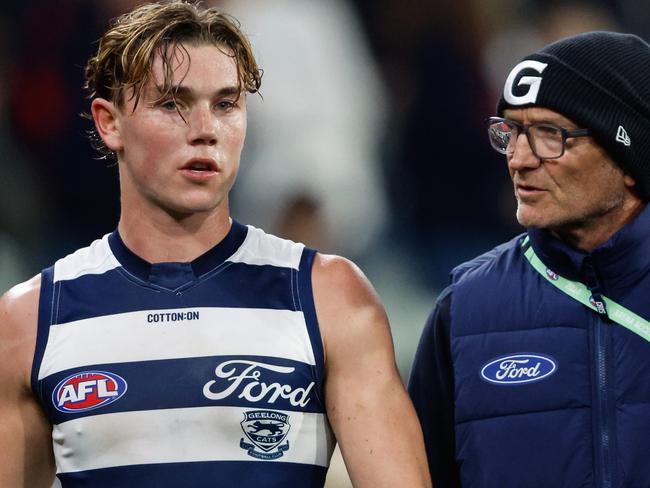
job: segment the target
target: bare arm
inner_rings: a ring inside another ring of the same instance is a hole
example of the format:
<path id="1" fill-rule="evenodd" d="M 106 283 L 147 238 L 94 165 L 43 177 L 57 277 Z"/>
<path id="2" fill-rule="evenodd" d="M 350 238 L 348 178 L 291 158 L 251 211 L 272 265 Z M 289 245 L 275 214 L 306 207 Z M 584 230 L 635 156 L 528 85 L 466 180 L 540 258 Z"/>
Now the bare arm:
<path id="1" fill-rule="evenodd" d="M 392 340 L 386 315 L 373 288 L 363 274 L 353 263 L 340 257 L 318 255 L 314 263 L 313 276 L 315 304 L 325 348 L 326 366 L 325 394 L 328 417 L 338 440 L 345 463 L 355 487 L 431 487 L 421 430 L 414 410 L 396 368 Z"/>
<path id="2" fill-rule="evenodd" d="M 52 451 L 51 428 L 31 391 L 30 380 L 32 360 L 35 348 L 40 280 L 39 276 L 25 283 L 15 287 L 0 298 L 0 485 L 4 488 L 50 488 L 54 479 L 54 463 Z"/>

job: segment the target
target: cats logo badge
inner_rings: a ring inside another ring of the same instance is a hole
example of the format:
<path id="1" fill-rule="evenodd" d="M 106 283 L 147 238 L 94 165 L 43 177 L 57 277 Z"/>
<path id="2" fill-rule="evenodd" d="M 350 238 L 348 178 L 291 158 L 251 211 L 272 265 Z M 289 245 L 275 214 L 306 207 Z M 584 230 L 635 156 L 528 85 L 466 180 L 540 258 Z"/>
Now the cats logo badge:
<path id="1" fill-rule="evenodd" d="M 280 412 L 265 410 L 256 410 L 252 411 L 244 412 L 245 417 L 241 424 L 242 429 L 246 436 L 253 444 L 246 442 L 243 437 L 240 442 L 240 447 L 247 450 L 248 455 L 259 459 L 270 460 L 282 457 L 284 452 L 289 449 L 289 441 L 282 445 L 290 429 L 289 416 Z"/>

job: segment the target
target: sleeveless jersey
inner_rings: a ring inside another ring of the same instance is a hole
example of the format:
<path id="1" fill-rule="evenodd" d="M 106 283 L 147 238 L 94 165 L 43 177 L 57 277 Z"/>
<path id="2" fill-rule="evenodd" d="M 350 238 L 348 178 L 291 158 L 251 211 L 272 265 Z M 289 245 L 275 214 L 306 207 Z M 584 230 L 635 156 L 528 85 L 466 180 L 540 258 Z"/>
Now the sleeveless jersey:
<path id="1" fill-rule="evenodd" d="M 335 441 L 326 417 L 323 394 L 324 358 L 311 287 L 311 269 L 315 252 L 298 244 L 266 234 L 261 230 L 234 222 L 224 241 L 192 262 L 149 264 L 126 248 L 117 231 L 60 260 L 42 273 L 37 342 L 31 383 L 53 427 L 52 438 L 59 482 L 64 488 L 169 487 L 322 487 Z"/>

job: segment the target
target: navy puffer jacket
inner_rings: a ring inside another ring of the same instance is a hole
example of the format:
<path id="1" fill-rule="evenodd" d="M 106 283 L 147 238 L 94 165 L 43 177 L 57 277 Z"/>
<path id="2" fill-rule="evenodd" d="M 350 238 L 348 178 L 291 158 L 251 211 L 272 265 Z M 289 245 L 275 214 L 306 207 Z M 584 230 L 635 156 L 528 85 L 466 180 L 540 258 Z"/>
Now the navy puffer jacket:
<path id="1" fill-rule="evenodd" d="M 408 386 L 423 427 L 434 484 L 438 488 L 461 486 L 465 488 L 509 488 L 650 487 L 650 342 L 594 312 L 551 285 L 523 256 L 520 236 L 453 270 L 451 285 L 441 293 L 424 330 Z M 650 321 L 650 211 L 648 207 L 634 220 L 591 254 L 574 250 L 545 231 L 533 230 L 528 232 L 535 252 L 553 272 L 585 284 Z"/>

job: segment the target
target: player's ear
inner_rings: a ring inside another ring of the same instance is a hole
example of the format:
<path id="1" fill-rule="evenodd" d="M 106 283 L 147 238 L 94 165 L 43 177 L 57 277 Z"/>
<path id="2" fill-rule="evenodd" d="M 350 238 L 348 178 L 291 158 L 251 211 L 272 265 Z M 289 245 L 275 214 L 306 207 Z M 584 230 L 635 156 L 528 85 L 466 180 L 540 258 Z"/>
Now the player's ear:
<path id="1" fill-rule="evenodd" d="M 107 148 L 114 152 L 120 151 L 123 147 L 119 122 L 117 117 L 118 113 L 118 109 L 114 103 L 102 98 L 95 98 L 91 104 L 91 112 L 97 132 L 104 142 Z"/>

